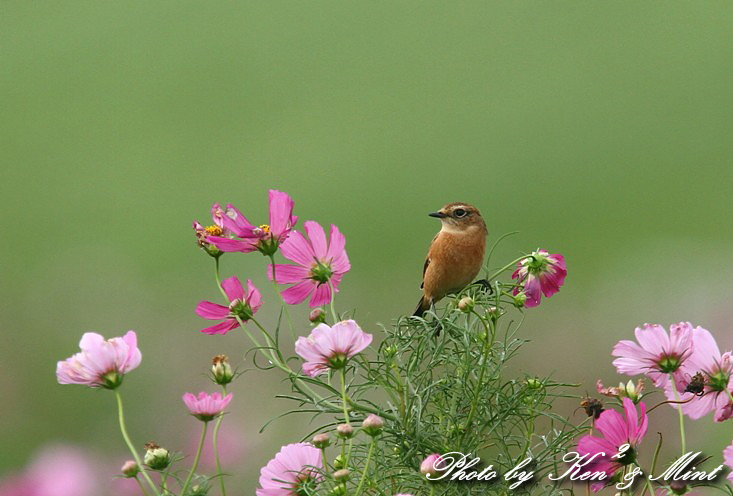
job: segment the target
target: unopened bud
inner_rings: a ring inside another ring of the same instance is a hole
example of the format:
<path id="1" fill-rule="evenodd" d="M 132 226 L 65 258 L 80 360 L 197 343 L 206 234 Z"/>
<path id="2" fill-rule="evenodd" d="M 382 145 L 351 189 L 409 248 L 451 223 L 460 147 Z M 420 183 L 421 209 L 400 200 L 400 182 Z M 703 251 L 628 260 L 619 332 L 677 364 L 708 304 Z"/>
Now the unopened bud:
<path id="1" fill-rule="evenodd" d="M 347 490 L 345 484 L 338 484 L 330 490 L 327 494 L 330 496 L 344 496 L 347 494 Z"/>
<path id="2" fill-rule="evenodd" d="M 343 457 L 339 454 L 334 460 L 333 467 L 334 465 L 334 469 L 339 470 L 345 468 L 345 461 Z"/>
<path id="3" fill-rule="evenodd" d="M 223 386 L 229 384 L 234 379 L 234 373 L 228 361 L 227 355 L 216 355 L 212 360 L 212 374 L 215 383 Z"/>
<path id="4" fill-rule="evenodd" d="M 314 436 L 312 440 L 312 444 L 316 447 L 320 449 L 326 448 L 331 444 L 329 435 L 326 433 L 321 433 Z"/>
<path id="5" fill-rule="evenodd" d="M 132 478 L 136 477 L 140 470 L 139 466 L 136 462 L 132 460 L 128 460 L 123 464 L 121 468 L 121 472 L 123 476 L 128 478 Z"/>
<path id="6" fill-rule="evenodd" d="M 514 298 L 514 303 L 515 307 L 519 308 L 523 308 L 526 302 L 527 298 L 526 294 L 522 291 L 515 295 Z"/>
<path id="7" fill-rule="evenodd" d="M 170 453 L 164 448 L 162 448 L 153 442 L 150 442 L 145 444 L 146 452 L 144 459 L 144 463 L 153 470 L 163 470 L 170 465 L 171 460 Z"/>
<path id="8" fill-rule="evenodd" d="M 528 389 L 537 390 L 541 389 L 543 386 L 542 382 L 539 379 L 535 378 L 527 378 L 526 382 Z"/>
<path id="9" fill-rule="evenodd" d="M 432 478 L 436 476 L 439 470 L 436 466 L 441 464 L 442 460 L 439 454 L 435 453 L 430 455 L 429 455 L 421 462 L 420 469 L 421 474 L 429 478 Z"/>
<path id="10" fill-rule="evenodd" d="M 687 493 L 687 486 L 685 482 L 676 480 L 670 482 L 669 489 L 676 495 L 683 495 Z"/>
<path id="11" fill-rule="evenodd" d="M 350 475 L 350 471 L 347 469 L 341 469 L 335 472 L 334 471 L 333 478 L 338 482 L 344 482 L 349 480 Z"/>
<path id="12" fill-rule="evenodd" d="M 315 308 L 310 312 L 309 317 L 310 322 L 315 324 L 324 323 L 326 319 L 326 314 L 324 310 L 320 308 Z"/>
<path id="13" fill-rule="evenodd" d="M 374 414 L 369 414 L 365 419 L 362 424 L 363 430 L 370 436 L 376 436 L 380 434 L 384 425 L 384 422 L 382 418 Z"/>
<path id="14" fill-rule="evenodd" d="M 336 430 L 336 435 L 340 438 L 345 439 L 349 439 L 353 437 L 354 431 L 353 427 L 348 424 L 340 424 Z"/>
<path id="15" fill-rule="evenodd" d="M 458 307 L 462 312 L 466 313 L 470 313 L 473 309 L 475 304 L 474 300 L 470 297 L 466 296 L 468 297 L 463 297 L 458 303 Z"/>

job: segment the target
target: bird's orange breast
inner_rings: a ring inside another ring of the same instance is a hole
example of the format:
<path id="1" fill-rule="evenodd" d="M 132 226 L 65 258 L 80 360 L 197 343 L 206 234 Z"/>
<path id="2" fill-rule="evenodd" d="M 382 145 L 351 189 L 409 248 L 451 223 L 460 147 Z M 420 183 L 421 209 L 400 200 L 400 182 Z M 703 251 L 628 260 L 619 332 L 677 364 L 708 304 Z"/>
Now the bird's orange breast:
<path id="1" fill-rule="evenodd" d="M 436 237 L 430 247 L 428 255 L 429 262 L 424 275 L 424 293 L 431 301 L 437 301 L 449 293 L 458 291 L 472 282 L 480 270 L 483 262 L 486 240 L 485 230 L 477 229 L 472 231 L 459 232 L 441 231 Z"/>

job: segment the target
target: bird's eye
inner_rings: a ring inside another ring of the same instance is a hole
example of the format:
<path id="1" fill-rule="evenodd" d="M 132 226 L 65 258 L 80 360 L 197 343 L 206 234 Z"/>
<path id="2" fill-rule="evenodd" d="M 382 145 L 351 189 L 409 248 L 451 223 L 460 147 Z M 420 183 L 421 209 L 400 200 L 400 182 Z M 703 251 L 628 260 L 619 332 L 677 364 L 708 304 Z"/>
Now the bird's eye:
<path id="1" fill-rule="evenodd" d="M 456 209 L 454 212 L 454 216 L 457 218 L 461 218 L 465 216 L 466 216 L 467 212 L 463 209 Z"/>

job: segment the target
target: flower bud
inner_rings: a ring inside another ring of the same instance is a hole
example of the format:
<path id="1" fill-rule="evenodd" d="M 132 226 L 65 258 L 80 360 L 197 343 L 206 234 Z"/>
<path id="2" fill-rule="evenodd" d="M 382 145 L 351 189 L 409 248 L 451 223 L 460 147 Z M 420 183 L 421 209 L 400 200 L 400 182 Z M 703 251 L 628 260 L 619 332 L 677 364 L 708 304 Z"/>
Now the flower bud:
<path id="1" fill-rule="evenodd" d="M 365 419 L 362 424 L 363 430 L 370 436 L 376 436 L 380 434 L 384 425 L 384 422 L 382 418 L 374 414 L 369 414 Z"/>
<path id="2" fill-rule="evenodd" d="M 123 476 L 128 478 L 132 478 L 136 477 L 140 470 L 140 469 L 136 462 L 132 460 L 128 460 L 123 464 L 121 468 L 121 472 Z"/>
<path id="3" fill-rule="evenodd" d="M 473 309 L 475 304 L 474 300 L 470 297 L 466 296 L 461 299 L 458 303 L 458 309 L 465 313 L 470 313 Z"/>
<path id="4" fill-rule="evenodd" d="M 537 390 L 542 389 L 543 385 L 541 381 L 539 379 L 535 378 L 528 378 L 526 381 L 527 388 L 533 390 Z"/>
<path id="5" fill-rule="evenodd" d="M 683 481 L 675 480 L 671 481 L 669 486 L 672 493 L 676 495 L 683 495 L 687 493 L 687 484 Z"/>
<path id="6" fill-rule="evenodd" d="M 344 496 L 347 494 L 347 490 L 345 485 L 343 484 L 338 484 L 327 493 L 330 496 Z"/>
<path id="7" fill-rule="evenodd" d="M 350 439 L 354 434 L 354 430 L 352 426 L 348 424 L 341 424 L 337 426 L 336 433 L 337 437 L 344 439 Z"/>
<path id="8" fill-rule="evenodd" d="M 341 469 L 335 472 L 334 471 L 333 478 L 338 482 L 345 482 L 349 480 L 350 476 L 350 471 L 347 469 Z"/>
<path id="9" fill-rule="evenodd" d="M 441 464 L 442 460 L 439 454 L 436 453 L 429 455 L 421 462 L 420 469 L 421 474 L 425 476 L 429 479 L 433 478 L 437 475 L 439 470 L 436 466 Z"/>
<path id="10" fill-rule="evenodd" d="M 527 297 L 523 290 L 513 297 L 515 307 L 519 308 L 523 308 L 526 302 L 527 298 Z"/>
<path id="11" fill-rule="evenodd" d="M 309 321 L 314 324 L 324 323 L 326 319 L 326 315 L 325 311 L 321 308 L 315 308 L 310 312 L 309 317 Z"/>
<path id="12" fill-rule="evenodd" d="M 326 448 L 331 444 L 329 435 L 326 433 L 321 433 L 314 436 L 312 440 L 312 444 L 316 447 L 320 449 Z"/>
<path id="13" fill-rule="evenodd" d="M 154 442 L 149 442 L 145 444 L 146 452 L 144 459 L 144 463 L 153 470 L 163 470 L 170 465 L 171 461 L 170 453 L 164 448 L 162 448 Z"/>
<path id="14" fill-rule="evenodd" d="M 215 383 L 223 386 L 229 384 L 234 379 L 234 373 L 228 361 L 227 355 L 216 355 L 212 360 L 212 374 Z"/>
<path id="15" fill-rule="evenodd" d="M 339 470 L 345 468 L 345 461 L 343 457 L 339 454 L 334 460 L 333 467 L 334 465 L 334 469 Z"/>

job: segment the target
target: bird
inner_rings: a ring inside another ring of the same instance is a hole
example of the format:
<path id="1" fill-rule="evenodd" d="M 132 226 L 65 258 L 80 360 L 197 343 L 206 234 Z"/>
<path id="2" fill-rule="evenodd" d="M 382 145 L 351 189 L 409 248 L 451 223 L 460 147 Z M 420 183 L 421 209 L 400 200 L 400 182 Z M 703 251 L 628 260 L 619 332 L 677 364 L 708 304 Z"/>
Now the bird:
<path id="1" fill-rule="evenodd" d="M 442 225 L 441 229 L 432 240 L 424 263 L 422 287 L 423 293 L 413 316 L 420 317 L 437 302 L 448 294 L 458 292 L 472 282 L 479 272 L 483 263 L 488 230 L 478 208 L 466 203 L 457 202 L 448 204 L 438 210 L 427 215 L 440 219 Z"/>

